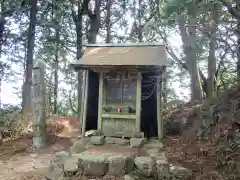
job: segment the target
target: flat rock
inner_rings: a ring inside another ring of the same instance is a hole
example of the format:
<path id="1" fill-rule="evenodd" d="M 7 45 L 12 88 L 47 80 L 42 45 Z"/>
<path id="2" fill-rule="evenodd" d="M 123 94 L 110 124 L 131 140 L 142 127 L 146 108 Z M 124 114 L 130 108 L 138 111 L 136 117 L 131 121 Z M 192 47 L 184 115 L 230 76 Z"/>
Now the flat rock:
<path id="1" fill-rule="evenodd" d="M 133 147 L 141 147 L 146 141 L 146 139 L 144 138 L 131 138 L 130 141 L 130 146 Z"/>
<path id="2" fill-rule="evenodd" d="M 186 168 L 179 166 L 175 166 L 171 165 L 170 168 L 170 173 L 174 175 L 175 176 L 179 177 L 180 178 L 185 178 L 192 174 L 192 171 Z"/>
<path id="3" fill-rule="evenodd" d="M 139 156 L 141 157 L 136 157 L 134 161 L 135 164 L 139 170 L 142 174 L 148 177 L 152 175 L 155 170 L 155 163 L 153 159 L 151 157 L 147 156 Z"/>
<path id="4" fill-rule="evenodd" d="M 65 176 L 70 177 L 75 175 L 78 171 L 78 158 L 77 158 L 73 156 L 74 157 L 71 157 L 65 160 L 63 167 L 64 172 Z"/>
<path id="5" fill-rule="evenodd" d="M 104 144 L 104 136 L 91 136 L 90 139 L 91 144 L 96 145 L 100 145 Z"/>
<path id="6" fill-rule="evenodd" d="M 123 176 L 125 174 L 129 172 L 133 169 L 134 165 L 132 157 L 128 156 L 114 155 L 116 156 L 109 157 L 108 160 L 108 170 L 110 175 L 117 176 Z"/>
<path id="7" fill-rule="evenodd" d="M 76 153 L 80 153 L 86 150 L 86 145 L 88 144 L 89 140 L 89 138 L 83 137 L 80 139 L 75 139 L 73 142 L 73 144 L 71 148 L 70 149 L 71 154 Z"/>
<path id="8" fill-rule="evenodd" d="M 121 138 L 107 137 L 105 139 L 106 144 L 116 144 L 125 145 L 129 144 L 129 140 Z"/>
<path id="9" fill-rule="evenodd" d="M 50 165 L 46 170 L 45 174 L 45 178 L 48 180 L 62 180 L 64 176 L 64 173 L 62 168 L 61 168 L 56 164 L 50 164 Z"/>
<path id="10" fill-rule="evenodd" d="M 79 165 L 83 170 L 83 174 L 87 176 L 98 176 L 96 177 L 103 176 L 107 171 L 107 162 L 105 161 L 105 157 L 101 156 L 97 156 L 85 155 L 86 156 L 81 156 L 79 159 Z"/>

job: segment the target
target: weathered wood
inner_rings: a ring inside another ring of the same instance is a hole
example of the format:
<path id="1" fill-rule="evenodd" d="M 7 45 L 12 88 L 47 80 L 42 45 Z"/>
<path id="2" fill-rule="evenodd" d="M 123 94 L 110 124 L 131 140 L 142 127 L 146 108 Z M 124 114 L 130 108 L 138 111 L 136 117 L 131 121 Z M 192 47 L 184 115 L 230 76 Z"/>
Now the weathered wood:
<path id="1" fill-rule="evenodd" d="M 103 87 L 104 89 L 103 85 L 104 81 L 103 83 L 104 79 L 103 72 L 100 73 L 99 84 L 99 94 L 98 109 L 98 130 L 101 131 L 102 131 L 102 111 L 103 107 L 102 109 L 103 105 Z"/>
<path id="2" fill-rule="evenodd" d="M 124 119 L 134 119 L 135 120 L 137 116 L 132 114 L 102 114 L 102 117 L 105 118 L 109 118 Z"/>
<path id="3" fill-rule="evenodd" d="M 163 104 L 163 108 L 162 106 L 163 110 L 166 109 L 167 101 L 167 76 L 166 67 L 163 67 L 162 72 L 162 82 L 163 80 L 162 84 L 163 88 L 162 89 L 163 93 L 162 91 Z"/>
<path id="4" fill-rule="evenodd" d="M 39 62 L 33 69 L 32 89 L 32 117 L 33 133 L 34 131 L 33 138 L 33 146 L 38 149 L 44 146 L 46 142 L 46 118 L 45 109 L 46 111 L 45 102 L 45 79 L 44 81 L 45 69 L 43 62 Z"/>
<path id="5" fill-rule="evenodd" d="M 136 94 L 136 132 L 134 133 L 137 133 L 141 131 L 140 126 L 141 128 L 141 123 L 140 125 L 141 119 L 141 90 L 142 76 L 141 72 L 138 72 L 137 75 L 137 79 Z"/>
<path id="6" fill-rule="evenodd" d="M 87 70 L 85 71 L 84 72 L 85 78 L 84 82 L 84 86 L 83 91 L 84 91 L 83 95 L 85 96 L 82 96 L 83 102 L 82 111 L 83 109 L 82 114 L 82 136 L 85 136 L 86 127 L 87 115 L 87 109 L 88 99 L 88 95 L 89 79 L 89 71 Z"/>
<path id="7" fill-rule="evenodd" d="M 158 138 L 160 141 L 163 137 L 163 125 L 162 112 L 163 108 L 162 97 L 162 76 L 160 76 L 158 81 L 157 82 L 157 118 L 158 134 Z"/>

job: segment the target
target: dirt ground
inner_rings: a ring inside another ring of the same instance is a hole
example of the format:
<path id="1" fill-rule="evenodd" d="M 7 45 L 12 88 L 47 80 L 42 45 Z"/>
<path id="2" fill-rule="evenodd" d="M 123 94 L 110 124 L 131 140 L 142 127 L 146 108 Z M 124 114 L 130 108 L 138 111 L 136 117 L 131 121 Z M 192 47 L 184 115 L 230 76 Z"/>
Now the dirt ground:
<path id="1" fill-rule="evenodd" d="M 53 136 L 51 136 L 47 147 L 38 152 L 37 152 L 31 147 L 32 142 L 30 137 L 25 137 L 20 139 L 8 141 L 4 143 L 0 146 L 0 179 L 3 180 L 40 180 L 44 179 L 43 173 L 45 169 L 49 164 L 51 157 L 54 152 L 67 149 L 71 143 L 69 138 L 65 138 Z"/>

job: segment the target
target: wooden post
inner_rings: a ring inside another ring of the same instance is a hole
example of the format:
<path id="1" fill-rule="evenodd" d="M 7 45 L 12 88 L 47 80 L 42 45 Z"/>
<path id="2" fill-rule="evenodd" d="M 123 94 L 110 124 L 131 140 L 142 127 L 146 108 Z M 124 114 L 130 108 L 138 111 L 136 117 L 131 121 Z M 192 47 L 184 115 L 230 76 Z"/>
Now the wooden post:
<path id="1" fill-rule="evenodd" d="M 101 133 L 102 129 L 102 114 L 103 98 L 103 90 L 104 86 L 103 88 L 104 79 L 103 74 L 104 76 L 103 72 L 100 72 L 99 85 L 99 93 L 98 108 L 98 129 Z"/>
<path id="2" fill-rule="evenodd" d="M 44 80 L 45 72 L 44 73 L 45 69 L 43 62 L 38 62 L 38 63 L 33 69 L 32 91 L 32 114 L 33 135 L 33 146 L 38 149 L 44 146 L 46 142 L 46 117 L 45 110 L 46 112 L 45 101 L 45 78 Z"/>
<path id="3" fill-rule="evenodd" d="M 141 90 L 142 76 L 141 72 L 138 72 L 137 74 L 137 78 L 136 93 L 136 132 L 134 133 L 138 133 L 141 132 L 141 127 L 140 129 L 141 125 Z"/>
<path id="4" fill-rule="evenodd" d="M 82 97 L 83 101 L 82 108 L 83 111 L 82 112 L 82 136 L 85 136 L 86 127 L 87 115 L 87 111 L 88 99 L 88 95 L 89 79 L 89 71 L 87 70 L 84 71 L 84 76 L 85 78 L 83 92 L 84 92 L 84 96 Z"/>
<path id="5" fill-rule="evenodd" d="M 163 83 L 162 79 L 163 81 L 162 76 L 162 71 L 161 74 L 158 80 L 157 81 L 157 117 L 158 133 L 158 138 L 160 141 L 163 137 L 163 124 L 164 126 L 163 122 L 162 113 L 163 108 L 162 97 L 162 81 Z"/>
<path id="6" fill-rule="evenodd" d="M 166 109 L 167 101 L 167 79 L 166 68 L 164 65 L 162 72 L 162 92 L 163 90 L 162 95 L 163 101 L 162 99 L 163 105 L 162 107 L 164 111 Z"/>

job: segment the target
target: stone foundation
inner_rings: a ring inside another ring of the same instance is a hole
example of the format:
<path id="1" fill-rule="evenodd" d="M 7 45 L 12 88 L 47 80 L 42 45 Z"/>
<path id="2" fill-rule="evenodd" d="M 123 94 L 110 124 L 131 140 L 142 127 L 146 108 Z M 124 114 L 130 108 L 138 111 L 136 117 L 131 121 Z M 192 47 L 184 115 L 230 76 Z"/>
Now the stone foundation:
<path id="1" fill-rule="evenodd" d="M 150 179 L 161 179 L 165 176 L 168 176 L 172 174 L 184 174 L 189 173 L 189 170 L 184 168 L 170 166 L 165 155 L 162 144 L 156 139 L 147 140 L 144 138 L 131 138 L 130 141 L 125 139 L 99 136 L 91 136 L 93 137 L 74 140 L 73 145 L 70 149 L 70 153 L 63 151 L 56 153 L 53 158 L 49 167 L 46 172 L 46 179 L 51 180 L 62 177 L 80 177 L 88 176 L 101 177 L 108 174 L 112 176 L 120 177 L 124 177 L 125 180 Z M 116 149 L 111 152 L 109 149 L 114 145 Z M 128 152 L 132 149 L 134 153 Z M 105 149 L 101 149 L 101 147 L 105 147 Z M 121 151 L 122 148 L 124 152 Z"/>

